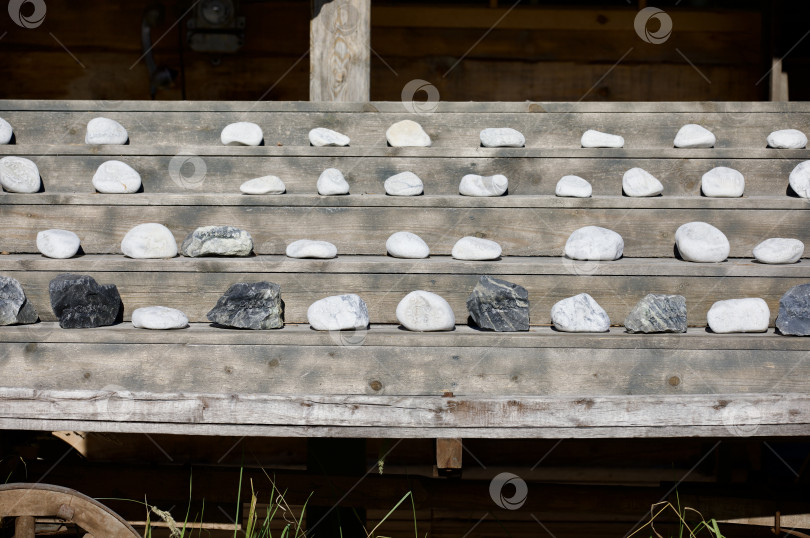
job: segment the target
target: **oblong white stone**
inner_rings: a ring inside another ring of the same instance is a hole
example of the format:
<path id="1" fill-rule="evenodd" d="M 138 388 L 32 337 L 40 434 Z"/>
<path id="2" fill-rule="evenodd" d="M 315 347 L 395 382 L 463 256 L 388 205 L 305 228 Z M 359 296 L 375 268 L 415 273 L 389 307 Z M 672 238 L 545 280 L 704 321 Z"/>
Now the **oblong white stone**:
<path id="1" fill-rule="evenodd" d="M 308 137 L 311 145 L 316 147 L 335 146 L 350 146 L 350 138 L 347 136 L 336 131 L 325 128 L 319 127 L 310 130 Z"/>
<path id="2" fill-rule="evenodd" d="M 295 241 L 287 246 L 286 251 L 287 256 L 293 258 L 314 258 L 327 259 L 337 257 L 337 248 L 331 242 L 303 239 Z"/>
<path id="3" fill-rule="evenodd" d="M 502 175 L 484 176 L 473 174 L 468 174 L 462 177 L 459 187 L 459 193 L 466 196 L 487 197 L 502 196 L 508 190 L 508 179 Z"/>
<path id="4" fill-rule="evenodd" d="M 392 176 L 385 180 L 384 187 L 386 194 L 393 196 L 415 196 L 423 194 L 423 182 L 414 172 L 406 171 Z"/>
<path id="5" fill-rule="evenodd" d="M 756 260 L 762 263 L 771 264 L 789 264 L 797 262 L 802 257 L 804 250 L 804 246 L 803 242 L 797 239 L 787 238 L 770 238 L 758 244 L 753 250 L 753 255 Z"/>
<path id="6" fill-rule="evenodd" d="M 0 183 L 6 191 L 16 193 L 35 193 L 39 191 L 41 187 L 41 180 L 39 171 L 37 165 L 32 161 L 25 158 L 13 156 L 9 156 L 0 159 Z"/>
<path id="7" fill-rule="evenodd" d="M 475 261 L 492 260 L 496 259 L 501 256 L 502 250 L 501 246 L 497 242 L 490 240 L 471 236 L 467 236 L 458 240 L 454 245 L 451 252 L 453 258 L 461 260 L 471 260 Z"/>
<path id="8" fill-rule="evenodd" d="M 386 240 L 386 249 L 389 255 L 399 258 L 418 259 L 427 258 L 430 253 L 429 247 L 425 241 L 417 235 L 406 231 L 401 231 L 393 234 Z"/>
<path id="9" fill-rule="evenodd" d="M 485 128 L 480 133 L 480 137 L 481 145 L 485 147 L 510 147 L 517 148 L 525 146 L 525 138 L 523 134 L 516 130 L 511 128 Z"/>
<path id="10" fill-rule="evenodd" d="M 581 146 L 584 148 L 622 148 L 625 143 L 624 137 L 589 129 L 581 136 Z"/>
<path id="11" fill-rule="evenodd" d="M 454 329 L 455 319 L 452 309 L 447 301 L 437 294 L 422 290 L 416 290 L 405 296 L 399 303 L 396 309 L 397 320 L 408 330 L 421 332 L 450 330 Z"/>
<path id="12" fill-rule="evenodd" d="M 784 130 L 778 130 L 773 132 L 768 135 L 767 140 L 768 147 L 780 149 L 801 149 L 806 147 L 808 140 L 806 135 L 801 131 L 794 129 L 786 129 Z"/>
<path id="13" fill-rule="evenodd" d="M 622 181 L 622 187 L 625 195 L 631 197 L 648 197 L 660 195 L 663 191 L 663 184 L 654 176 L 645 170 L 637 167 L 629 170 L 624 173 Z"/>
<path id="14" fill-rule="evenodd" d="M 810 161 L 803 161 L 796 166 L 791 172 L 789 176 L 789 183 L 794 192 L 799 196 L 803 198 L 810 198 Z"/>
<path id="15" fill-rule="evenodd" d="M 701 186 L 701 190 L 705 197 L 740 197 L 744 194 L 745 183 L 744 176 L 738 171 L 734 169 L 722 166 L 713 168 L 702 176 Z"/>
<path id="16" fill-rule="evenodd" d="M 623 253 L 624 242 L 620 234 L 606 228 L 595 226 L 587 226 L 574 231 L 569 237 L 563 250 L 566 257 L 577 260 L 606 261 L 619 259 Z"/>
<path id="17" fill-rule="evenodd" d="M 0 117 L 0 145 L 5 145 L 10 143 L 13 136 L 13 130 L 11 125 L 7 121 Z"/>
<path id="18" fill-rule="evenodd" d="M 693 262 L 714 263 L 726 260 L 730 251 L 730 245 L 728 239 L 719 229 L 707 223 L 698 221 L 687 223 L 679 227 L 675 234 L 675 240 L 678 251 L 684 260 Z"/>
<path id="19" fill-rule="evenodd" d="M 714 303 L 707 313 L 707 320 L 709 328 L 716 333 L 763 332 L 767 331 L 770 318 L 770 312 L 767 304 L 762 298 L 743 298 L 718 301 Z"/>
<path id="20" fill-rule="evenodd" d="M 237 122 L 228 125 L 221 131 L 221 143 L 224 145 L 247 146 L 259 146 L 263 140 L 263 133 L 261 127 L 254 123 L 250 122 Z"/>
<path id="21" fill-rule="evenodd" d="M 564 299 L 554 304 L 551 310 L 552 323 L 557 330 L 567 332 L 605 332 L 609 330 L 610 320 L 604 309 L 586 292 L 578 295 Z"/>
<path id="22" fill-rule="evenodd" d="M 317 189 L 319 194 L 324 195 L 344 195 L 349 193 L 349 185 L 341 171 L 334 168 L 330 168 L 323 171 L 320 175 L 317 182 Z"/>
<path id="23" fill-rule="evenodd" d="M 134 310 L 131 317 L 133 326 L 136 328 L 158 330 L 169 330 L 186 328 L 189 324 L 187 316 L 181 311 L 177 309 L 161 306 L 150 306 L 139 308 Z"/>
<path id="24" fill-rule="evenodd" d="M 85 143 L 91 145 L 111 144 L 120 145 L 126 144 L 129 138 L 126 129 L 117 121 L 107 118 L 100 117 L 92 119 L 88 122 L 85 139 Z"/>
<path id="25" fill-rule="evenodd" d="M 136 193 L 141 187 L 142 183 L 140 174 L 126 163 L 118 160 L 110 160 L 101 164 L 93 176 L 92 183 L 95 189 L 101 193 L 124 194 Z"/>
<path id="26" fill-rule="evenodd" d="M 571 197 L 584 198 L 591 197 L 592 193 L 592 186 L 588 181 L 578 176 L 572 175 L 566 175 L 561 178 L 556 185 L 555 190 L 556 196 L 563 197 Z"/>
<path id="27" fill-rule="evenodd" d="M 369 316 L 366 303 L 356 294 L 346 294 L 323 298 L 311 304 L 307 311 L 307 319 L 312 329 L 322 331 L 333 331 L 368 328 L 369 322 Z"/>
<path id="28" fill-rule="evenodd" d="M 431 146 L 432 142 L 429 136 L 417 122 L 410 120 L 403 120 L 390 126 L 386 132 L 386 138 L 389 145 L 393 147 L 427 147 Z"/>
<path id="29" fill-rule="evenodd" d="M 76 255 L 80 246 L 80 238 L 74 232 L 58 229 L 50 229 L 38 232 L 36 240 L 37 250 L 46 257 L 58 259 L 66 259 Z"/>
<path id="30" fill-rule="evenodd" d="M 282 180 L 276 176 L 269 175 L 248 180 L 241 184 L 240 191 L 245 194 L 256 195 L 272 194 L 274 195 L 286 193 L 286 186 Z"/>
<path id="31" fill-rule="evenodd" d="M 677 148 L 712 148 L 716 143 L 716 137 L 711 131 L 697 124 L 686 124 L 680 128 L 674 140 L 674 146 Z"/>
<path id="32" fill-rule="evenodd" d="M 124 255 L 131 258 L 142 259 L 160 259 L 171 258 L 177 255 L 177 244 L 171 231 L 163 225 L 158 223 L 146 223 L 134 227 L 126 234 L 121 243 L 121 248 Z"/>

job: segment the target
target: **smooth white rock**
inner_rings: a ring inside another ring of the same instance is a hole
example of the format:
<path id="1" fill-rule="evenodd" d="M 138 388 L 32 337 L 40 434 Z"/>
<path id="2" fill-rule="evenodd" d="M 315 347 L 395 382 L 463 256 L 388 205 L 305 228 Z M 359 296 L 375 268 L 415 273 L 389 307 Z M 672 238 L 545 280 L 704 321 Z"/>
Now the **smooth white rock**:
<path id="1" fill-rule="evenodd" d="M 583 293 L 562 300 L 553 305 L 551 312 L 552 323 L 557 330 L 567 332 L 605 332 L 609 330 L 610 320 L 604 309 L 587 293 Z"/>
<path id="2" fill-rule="evenodd" d="M 768 328 L 770 313 L 767 303 L 762 298 L 743 298 L 718 301 L 713 304 L 707 314 L 708 327 L 715 333 L 766 332 Z"/>
<path id="3" fill-rule="evenodd" d="M 107 144 L 122 145 L 127 143 L 129 137 L 125 128 L 117 121 L 107 118 L 100 117 L 92 119 L 88 122 L 85 140 L 85 144 L 96 145 Z"/>
<path id="4" fill-rule="evenodd" d="M 480 137 L 481 145 L 485 147 L 510 147 L 517 148 L 525 146 L 525 138 L 523 134 L 516 130 L 511 128 L 485 128 L 480 133 Z"/>
<path id="5" fill-rule="evenodd" d="M 770 238 L 758 244 L 753 250 L 753 255 L 756 260 L 762 263 L 771 264 L 789 264 L 797 262 L 802 257 L 804 250 L 804 246 L 803 242 L 797 239 L 787 238 Z"/>
<path id="6" fill-rule="evenodd" d="M 602 261 L 617 260 L 622 256 L 624 244 L 623 239 L 620 234 L 606 228 L 595 226 L 586 226 L 575 231 L 570 235 L 565 245 L 564 254 L 567 258 L 578 260 Z"/>
<path id="7" fill-rule="evenodd" d="M 624 137 L 589 129 L 581 136 L 581 146 L 584 148 L 622 148 L 625 142 Z"/>
<path id="8" fill-rule="evenodd" d="M 784 130 L 778 130 L 773 132 L 768 135 L 767 140 L 768 147 L 780 149 L 801 149 L 806 147 L 808 140 L 806 135 L 801 131 L 794 129 L 786 129 Z"/>
<path id="9" fill-rule="evenodd" d="M 726 197 L 733 198 L 740 197 L 744 194 L 745 183 L 744 176 L 738 171 L 734 169 L 722 166 L 711 169 L 702 176 L 701 186 L 701 190 L 704 196 L 711 197 Z"/>
<path id="10" fill-rule="evenodd" d="M 13 135 L 13 129 L 11 125 L 7 121 L 0 117 L 0 145 L 5 145 L 10 143 Z"/>
<path id="11" fill-rule="evenodd" d="M 333 146 L 349 146 L 350 142 L 350 138 L 343 134 L 333 130 L 319 127 L 311 130 L 308 135 L 311 145 L 316 147 Z"/>
<path id="12" fill-rule="evenodd" d="M 241 184 L 240 191 L 245 194 L 255 195 L 272 194 L 282 194 L 286 192 L 286 186 L 282 180 L 276 176 L 269 175 L 248 180 Z"/>
<path id="13" fill-rule="evenodd" d="M 674 146 L 677 148 L 712 148 L 716 143 L 716 137 L 711 131 L 697 124 L 686 124 L 680 128 L 674 140 Z"/>
<path id="14" fill-rule="evenodd" d="M 150 306 L 148 307 L 142 307 L 134 310 L 131 317 L 133 326 L 137 328 L 159 330 L 163 330 L 180 329 L 185 328 L 189 325 L 187 316 L 181 311 L 177 309 L 161 306 Z"/>
<path id="15" fill-rule="evenodd" d="M 416 290 L 405 296 L 399 303 L 396 309 L 397 320 L 407 329 L 413 331 L 434 331 L 453 330 L 455 323 L 454 314 L 448 302 L 439 295 L 423 290 Z"/>
<path id="16" fill-rule="evenodd" d="M 453 258 L 461 260 L 470 260 L 479 261 L 496 259 L 501 256 L 502 250 L 501 246 L 496 242 L 491 240 L 470 236 L 459 239 L 452 248 L 451 254 Z"/>
<path id="17" fill-rule="evenodd" d="M 135 170 L 124 162 L 116 160 L 110 160 L 101 164 L 93 176 L 92 183 L 95 189 L 101 193 L 124 194 L 136 193 L 141 187 L 142 183 L 140 174 Z"/>
<path id="18" fill-rule="evenodd" d="M 324 241 L 302 239 L 289 244 L 286 249 L 286 256 L 293 258 L 320 258 L 325 259 L 337 257 L 337 248 L 331 243 Z"/>
<path id="19" fill-rule="evenodd" d="M 803 198 L 810 198 L 810 161 L 804 161 L 796 166 L 791 172 L 789 176 L 789 183 L 791 187 L 797 195 Z"/>
<path id="20" fill-rule="evenodd" d="M 501 196 L 508 190 L 508 180 L 504 175 L 483 176 L 472 174 L 468 174 L 462 177 L 459 187 L 459 194 L 467 196 L 486 197 Z"/>
<path id="21" fill-rule="evenodd" d="M 58 229 L 51 229 L 38 232 L 36 240 L 37 250 L 46 257 L 58 259 L 66 259 L 76 255 L 80 246 L 80 238 L 74 232 Z"/>
<path id="22" fill-rule="evenodd" d="M 122 251 L 125 256 L 138 259 L 158 259 L 171 258 L 177 255 L 177 244 L 171 231 L 163 225 L 158 223 L 146 223 L 133 227 L 124 237 L 121 244 Z"/>
<path id="23" fill-rule="evenodd" d="M 624 173 L 622 181 L 622 187 L 625 195 L 631 197 L 646 197 L 657 196 L 663 192 L 663 184 L 654 176 L 645 170 L 637 167 L 629 170 Z"/>
<path id="24" fill-rule="evenodd" d="M 420 259 L 429 257 L 430 251 L 429 247 L 425 241 L 417 235 L 406 231 L 401 231 L 393 234 L 386 240 L 386 248 L 389 255 L 399 258 Z"/>
<path id="25" fill-rule="evenodd" d="M 263 133 L 261 127 L 254 123 L 250 122 L 237 122 L 228 125 L 221 131 L 221 143 L 225 145 L 242 146 L 259 146 L 263 140 Z"/>
<path id="26" fill-rule="evenodd" d="M 403 120 L 390 126 L 386 132 L 386 138 L 389 145 L 393 147 L 429 147 L 432 143 L 429 136 L 417 122 L 410 120 Z"/>
<path id="27" fill-rule="evenodd" d="M 341 171 L 334 168 L 330 168 L 323 171 L 320 175 L 317 182 L 317 189 L 319 194 L 324 195 L 344 195 L 349 193 L 349 185 Z"/>
<path id="28" fill-rule="evenodd" d="M 37 165 L 32 161 L 25 158 L 13 156 L 10 156 L 0 159 L 0 183 L 5 190 L 9 192 L 20 193 L 35 193 L 39 191 L 41 186 L 41 180 L 39 171 Z"/>
<path id="29" fill-rule="evenodd" d="M 561 178 L 556 185 L 555 192 L 556 196 L 563 197 L 571 197 L 584 198 L 591 197 L 592 193 L 592 186 L 588 181 L 578 176 L 572 175 L 566 175 Z"/>
<path id="30" fill-rule="evenodd" d="M 307 311 L 308 323 L 312 329 L 322 331 L 333 331 L 368 328 L 369 322 L 369 316 L 366 303 L 356 294 L 347 294 L 343 295 L 332 296 L 321 299 L 311 304 Z"/>
<path id="31" fill-rule="evenodd" d="M 696 221 L 684 224 L 678 228 L 675 234 L 675 240 L 679 253 L 684 260 L 694 262 L 714 263 L 726 260 L 730 251 L 730 244 L 723 232 L 708 223 Z"/>
<path id="32" fill-rule="evenodd" d="M 387 194 L 393 196 L 415 196 L 423 194 L 423 182 L 414 172 L 406 171 L 390 177 L 384 182 L 384 188 Z"/>

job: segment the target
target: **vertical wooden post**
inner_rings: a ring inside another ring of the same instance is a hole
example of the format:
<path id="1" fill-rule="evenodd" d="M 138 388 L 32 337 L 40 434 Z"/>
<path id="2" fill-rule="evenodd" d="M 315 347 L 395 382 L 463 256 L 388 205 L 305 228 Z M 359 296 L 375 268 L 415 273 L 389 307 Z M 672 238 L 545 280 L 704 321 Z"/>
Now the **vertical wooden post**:
<path id="1" fill-rule="evenodd" d="M 463 450 L 462 439 L 458 438 L 436 438 L 436 467 L 437 473 L 441 476 L 461 476 Z"/>
<path id="2" fill-rule="evenodd" d="M 16 518 L 15 525 L 15 531 L 14 538 L 35 538 L 35 518 L 30 516 L 20 516 Z"/>
<path id="3" fill-rule="evenodd" d="M 312 0 L 312 13 L 310 29 L 310 101 L 368 102 L 370 98 L 370 0 Z"/>

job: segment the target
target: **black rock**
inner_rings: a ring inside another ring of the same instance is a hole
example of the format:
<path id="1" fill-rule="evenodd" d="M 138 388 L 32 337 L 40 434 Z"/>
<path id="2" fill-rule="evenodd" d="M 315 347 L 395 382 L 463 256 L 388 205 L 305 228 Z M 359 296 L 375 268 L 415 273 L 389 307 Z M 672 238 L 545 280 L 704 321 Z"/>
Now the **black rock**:
<path id="1" fill-rule="evenodd" d="M 810 283 L 796 286 L 787 291 L 780 300 L 778 313 L 775 324 L 780 333 L 784 335 L 805 336 L 810 336 Z"/>
<path id="2" fill-rule="evenodd" d="M 628 315 L 624 323 L 627 332 L 634 333 L 687 332 L 687 312 L 685 298 L 679 295 L 648 294 L 640 301 Z"/>
<path id="3" fill-rule="evenodd" d="M 283 312 L 284 304 L 280 296 L 280 286 L 270 282 L 259 282 L 255 283 L 239 283 L 232 285 L 218 301 L 215 307 L 206 316 L 211 322 L 221 325 L 230 327 L 252 329 L 270 329 L 283 327 Z"/>
<path id="4" fill-rule="evenodd" d="M 480 328 L 502 332 L 529 331 L 529 303 L 527 290 L 519 285 L 487 276 L 482 276 L 467 300 L 466 305 L 473 322 Z"/>
<path id="5" fill-rule="evenodd" d="M 52 309 L 59 320 L 60 328 L 91 328 L 112 325 L 122 321 L 124 309 L 117 287 L 113 284 L 99 285 L 92 277 L 85 275 L 63 274 L 50 281 L 49 292 Z"/>
<path id="6" fill-rule="evenodd" d="M 34 323 L 39 319 L 36 309 L 27 299 L 20 283 L 15 279 L 8 277 L 0 276 L 0 325 L 29 324 Z"/>

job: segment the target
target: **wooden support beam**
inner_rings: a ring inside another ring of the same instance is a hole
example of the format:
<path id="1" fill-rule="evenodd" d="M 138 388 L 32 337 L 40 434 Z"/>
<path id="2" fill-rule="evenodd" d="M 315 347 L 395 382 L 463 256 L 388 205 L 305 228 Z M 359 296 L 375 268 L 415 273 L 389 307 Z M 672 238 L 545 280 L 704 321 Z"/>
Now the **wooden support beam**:
<path id="1" fill-rule="evenodd" d="M 14 538 L 35 538 L 35 518 L 31 516 L 21 516 L 16 518 L 15 523 L 15 531 Z"/>
<path id="2" fill-rule="evenodd" d="M 436 438 L 436 474 L 439 476 L 446 476 L 461 477 L 462 461 L 463 450 L 462 439 L 458 438 Z"/>

